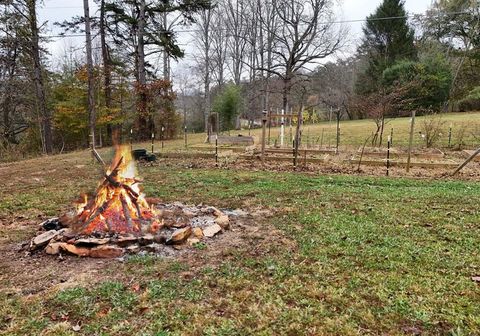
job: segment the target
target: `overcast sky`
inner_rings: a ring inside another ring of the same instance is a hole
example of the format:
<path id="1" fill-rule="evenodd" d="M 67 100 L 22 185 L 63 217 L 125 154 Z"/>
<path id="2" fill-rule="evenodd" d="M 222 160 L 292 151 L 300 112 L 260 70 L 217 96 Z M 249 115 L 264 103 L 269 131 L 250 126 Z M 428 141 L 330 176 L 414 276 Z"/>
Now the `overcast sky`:
<path id="1" fill-rule="evenodd" d="M 52 24 L 56 21 L 62 21 L 76 15 L 83 15 L 83 0 L 45 0 L 44 5 L 39 10 L 39 20 L 47 22 L 48 35 L 54 35 L 59 33 L 59 29 Z M 340 0 L 339 19 L 346 20 L 354 20 L 363 19 L 375 10 L 382 0 Z M 58 62 L 58 58 L 63 54 L 65 49 L 75 48 L 82 52 L 84 38 L 72 37 L 66 37 L 64 38 L 55 38 L 48 44 L 48 48 L 52 56 L 51 61 L 53 67 Z M 432 0 L 405 0 L 405 7 L 409 14 L 423 14 L 431 4 Z M 362 22 L 357 22 L 353 23 L 348 23 L 349 30 L 353 39 L 357 39 L 361 37 L 361 32 Z M 187 67 L 191 61 L 191 51 L 186 47 L 186 58 L 178 64 L 172 64 L 172 68 Z M 192 39 L 189 33 L 184 33 L 179 36 L 179 41 L 183 44 L 188 44 Z M 90 0 L 92 14 L 96 9 L 95 4 Z"/>

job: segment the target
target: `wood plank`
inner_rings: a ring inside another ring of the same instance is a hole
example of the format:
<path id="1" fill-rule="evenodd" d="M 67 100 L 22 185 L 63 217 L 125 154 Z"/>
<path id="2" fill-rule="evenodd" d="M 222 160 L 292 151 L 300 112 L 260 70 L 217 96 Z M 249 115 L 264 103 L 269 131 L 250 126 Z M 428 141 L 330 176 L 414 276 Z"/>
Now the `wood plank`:
<path id="1" fill-rule="evenodd" d="M 446 169 L 454 168 L 459 165 L 455 163 L 443 162 L 410 162 L 410 167 L 433 168 L 431 169 L 438 168 L 448 168 Z M 361 165 L 372 166 L 386 166 L 386 160 L 362 160 Z M 390 167 L 406 167 L 408 163 L 399 161 L 394 161 L 390 160 Z M 344 163 L 349 163 L 353 165 L 358 165 L 359 160 L 344 160 Z"/>

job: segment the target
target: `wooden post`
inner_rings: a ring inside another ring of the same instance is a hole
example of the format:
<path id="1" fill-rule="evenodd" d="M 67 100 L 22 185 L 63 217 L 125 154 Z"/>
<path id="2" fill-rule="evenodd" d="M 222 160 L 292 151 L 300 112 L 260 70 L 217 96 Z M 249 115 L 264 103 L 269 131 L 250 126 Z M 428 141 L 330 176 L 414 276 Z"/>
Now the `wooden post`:
<path id="1" fill-rule="evenodd" d="M 285 128 L 285 117 L 283 115 L 286 113 L 284 109 L 282 109 L 281 112 L 282 115 L 281 120 L 280 137 L 280 146 L 282 147 L 284 146 Z"/>
<path id="2" fill-rule="evenodd" d="M 449 129 L 448 140 L 448 148 L 451 148 L 452 131 L 452 126 L 450 125 Z"/>
<path id="3" fill-rule="evenodd" d="M 133 130 L 131 127 L 130 132 L 130 145 L 132 151 L 133 149 Z"/>
<path id="4" fill-rule="evenodd" d="M 292 142 L 292 146 L 293 162 L 293 167 L 295 171 L 296 167 L 296 162 L 297 158 L 296 156 L 296 152 L 295 147 L 296 149 L 296 143 L 294 139 Z"/>
<path id="5" fill-rule="evenodd" d="M 297 124 L 295 136 L 294 145 L 294 168 L 296 168 L 297 164 L 297 160 L 299 147 L 300 143 L 302 121 L 303 109 L 303 104 L 299 110 L 297 118 Z"/>
<path id="6" fill-rule="evenodd" d="M 269 109 L 267 113 L 268 115 L 268 144 L 270 147 L 271 131 L 271 118 L 270 116 L 271 112 Z"/>
<path id="7" fill-rule="evenodd" d="M 391 142 L 391 138 L 389 135 L 387 142 L 387 170 L 386 175 L 389 176 L 390 162 L 390 150 Z"/>
<path id="8" fill-rule="evenodd" d="M 479 154 L 480 154 L 480 148 L 478 148 L 471 156 L 456 169 L 452 175 L 453 176 L 455 175 L 462 169 L 471 161 Z"/>
<path id="9" fill-rule="evenodd" d="M 262 131 L 261 150 L 261 158 L 262 162 L 264 161 L 265 151 L 266 132 L 266 125 L 268 117 L 267 116 L 268 113 L 265 109 L 262 113 Z"/>
<path id="10" fill-rule="evenodd" d="M 334 153 L 338 154 L 340 141 L 340 113 L 341 112 L 337 111 L 337 124 L 336 145 L 336 152 Z"/>
<path id="11" fill-rule="evenodd" d="M 414 111 L 412 111 L 411 123 L 409 141 L 408 153 L 406 170 L 407 174 L 410 170 L 411 154 L 411 153 L 413 141 L 414 128 L 415 122 L 415 118 L 416 112 Z"/>
<path id="12" fill-rule="evenodd" d="M 373 134 L 369 136 L 368 136 L 365 140 L 363 144 L 362 150 L 360 156 L 359 162 L 358 163 L 357 172 L 360 172 L 360 168 L 364 153 L 365 148 L 367 143 L 373 135 Z"/>
<path id="13" fill-rule="evenodd" d="M 185 124 L 184 129 L 184 136 L 185 148 L 186 150 L 188 146 L 187 137 L 187 127 Z"/>
<path id="14" fill-rule="evenodd" d="M 219 134 L 215 135 L 215 166 L 218 167 L 218 135 Z"/>
<path id="15" fill-rule="evenodd" d="M 154 132 L 152 132 L 151 137 L 151 151 L 153 155 L 154 152 L 154 140 L 155 136 Z"/>
<path id="16" fill-rule="evenodd" d="M 391 130 L 390 139 L 390 145 L 393 146 L 393 134 L 394 130 L 392 126 Z"/>
<path id="17" fill-rule="evenodd" d="M 163 151 L 164 148 L 164 134 L 165 128 L 163 125 L 161 128 L 161 147 Z"/>

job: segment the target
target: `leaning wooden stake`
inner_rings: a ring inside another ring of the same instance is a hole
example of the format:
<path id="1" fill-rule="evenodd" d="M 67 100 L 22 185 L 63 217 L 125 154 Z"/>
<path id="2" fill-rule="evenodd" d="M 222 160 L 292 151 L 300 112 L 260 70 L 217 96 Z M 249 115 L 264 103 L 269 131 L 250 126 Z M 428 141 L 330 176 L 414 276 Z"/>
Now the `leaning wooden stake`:
<path id="1" fill-rule="evenodd" d="M 415 111 L 412 111 L 411 125 L 410 132 L 409 142 L 408 153 L 407 163 L 406 170 L 407 174 L 410 170 L 411 154 L 413 139 L 414 130 L 415 118 Z"/>
<path id="2" fill-rule="evenodd" d="M 359 161 L 358 163 L 357 172 L 360 172 L 360 168 L 362 161 L 364 153 L 365 148 L 367 143 L 373 135 L 372 133 L 371 135 L 366 138 L 363 145 Z"/>
<path id="3" fill-rule="evenodd" d="M 471 161 L 479 154 L 480 154 L 480 148 L 478 148 L 471 156 L 456 169 L 452 174 L 453 177 L 455 175 L 461 170 Z"/>

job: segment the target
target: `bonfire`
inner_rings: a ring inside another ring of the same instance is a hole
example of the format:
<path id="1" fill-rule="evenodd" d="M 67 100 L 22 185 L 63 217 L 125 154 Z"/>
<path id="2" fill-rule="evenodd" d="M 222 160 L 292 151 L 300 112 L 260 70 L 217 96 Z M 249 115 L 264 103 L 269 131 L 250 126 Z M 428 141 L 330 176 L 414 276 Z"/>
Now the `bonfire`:
<path id="1" fill-rule="evenodd" d="M 48 254 L 55 255 L 66 253 L 80 256 L 101 257 L 119 257 L 126 253 L 138 253 L 142 251 L 164 254 L 168 244 L 179 251 L 185 246 L 194 246 L 217 235 L 230 227 L 231 217 L 238 217 L 234 210 L 228 214 L 212 206 L 198 205 L 185 205 L 179 202 L 168 204 L 158 201 L 150 206 L 140 186 L 141 182 L 137 175 L 136 162 L 133 160 L 129 146 L 118 146 L 110 166 L 107 168 L 100 156 L 94 151 L 95 156 L 104 166 L 103 176 L 93 196 L 82 195 L 80 200 L 76 202 L 74 211 L 66 215 L 43 222 L 39 234 L 30 241 L 29 248 L 30 252 L 42 249 Z"/>
<path id="2" fill-rule="evenodd" d="M 150 207 L 143 194 L 140 187 L 140 181 L 137 177 L 136 166 L 128 146 L 119 146 L 115 152 L 115 156 L 110 167 L 106 172 L 103 180 L 98 187 L 94 197 L 89 199 L 85 193 L 76 205 L 76 215 L 70 221 L 75 231 L 84 234 L 91 234 L 95 232 L 114 232 L 123 234 L 130 233 L 138 233 L 149 231 L 153 233 L 158 230 L 161 226 L 157 219 L 159 213 L 152 207 Z"/>

